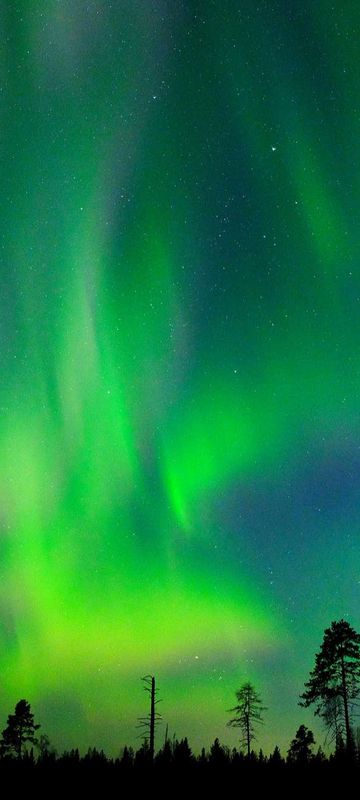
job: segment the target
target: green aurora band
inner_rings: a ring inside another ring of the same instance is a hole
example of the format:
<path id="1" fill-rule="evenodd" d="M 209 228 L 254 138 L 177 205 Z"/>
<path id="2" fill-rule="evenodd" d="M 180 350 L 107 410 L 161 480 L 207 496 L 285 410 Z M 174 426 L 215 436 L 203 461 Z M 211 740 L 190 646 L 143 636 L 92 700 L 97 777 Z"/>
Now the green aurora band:
<path id="1" fill-rule="evenodd" d="M 270 709 L 262 744 L 287 746 L 301 720 L 313 726 L 312 714 L 297 711 L 296 703 L 323 631 L 333 616 L 349 615 L 355 627 L 359 611 L 358 496 L 360 314 L 359 233 L 360 175 L 357 162 L 360 134 L 359 4 L 351 2 L 334 15 L 329 2 L 217 2 L 39 0 L 35 3 L 6 1 L 1 8 L 1 414 L 0 418 L 2 719 L 25 696 L 57 747 L 98 745 L 115 754 L 124 742 L 135 743 L 137 717 L 143 713 L 140 675 L 156 673 L 161 689 L 164 719 L 178 735 L 188 735 L 195 748 L 218 737 L 235 744 L 225 726 L 235 691 L 244 679 L 253 680 Z"/>

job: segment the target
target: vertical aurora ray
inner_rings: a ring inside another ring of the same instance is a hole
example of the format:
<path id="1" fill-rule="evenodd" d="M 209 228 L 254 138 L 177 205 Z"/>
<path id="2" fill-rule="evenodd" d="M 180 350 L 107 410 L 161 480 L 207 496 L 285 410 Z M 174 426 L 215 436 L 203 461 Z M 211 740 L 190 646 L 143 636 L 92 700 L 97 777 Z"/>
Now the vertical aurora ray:
<path id="1" fill-rule="evenodd" d="M 226 709 L 243 677 L 259 682 L 277 741 L 287 745 L 297 725 L 296 698 L 321 632 L 332 616 L 358 615 L 357 499 L 359 370 L 358 175 L 352 158 L 359 138 L 357 108 L 358 69 L 354 33 L 359 30 L 359 9 L 351 2 L 347 20 L 342 13 L 337 33 L 325 0 L 315 6 L 280 2 L 259 4 L 156 2 L 38 2 L 36 7 L 24 1 L 3 3 L 1 69 L 1 287 L 0 348 L 1 653 L 5 690 L 2 706 L 3 718 L 20 695 L 28 696 L 42 717 L 43 725 L 59 747 L 95 744 L 114 752 L 122 742 L 134 740 L 134 722 L 139 713 L 138 674 L 155 670 L 164 693 L 164 712 L 179 735 L 189 735 L 195 746 L 226 735 Z M 280 675 L 287 706 L 279 695 L 276 676 Z"/>

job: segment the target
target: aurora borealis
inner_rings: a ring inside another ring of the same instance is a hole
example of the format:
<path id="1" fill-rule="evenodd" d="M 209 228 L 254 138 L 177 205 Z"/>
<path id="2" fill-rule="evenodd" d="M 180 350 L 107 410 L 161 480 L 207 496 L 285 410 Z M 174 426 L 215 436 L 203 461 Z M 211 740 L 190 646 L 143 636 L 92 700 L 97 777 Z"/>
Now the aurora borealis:
<path id="1" fill-rule="evenodd" d="M 360 8 L 358 2 L 214 0 L 7 0 L 1 4 L 1 310 L 0 465 L 1 527 L 1 713 L 3 722 L 21 696 L 26 698 L 56 748 L 96 745 L 116 754 L 123 743 L 136 744 L 136 719 L 145 711 L 140 676 L 157 675 L 165 725 L 198 748 L 216 738 L 235 745 L 236 734 L 225 727 L 240 682 L 251 679 L 268 709 L 260 744 L 286 748 L 301 722 L 311 726 L 321 744 L 324 737 L 310 713 L 296 706 L 326 626 L 343 616 L 359 629 L 360 311 L 360 61 Z"/>

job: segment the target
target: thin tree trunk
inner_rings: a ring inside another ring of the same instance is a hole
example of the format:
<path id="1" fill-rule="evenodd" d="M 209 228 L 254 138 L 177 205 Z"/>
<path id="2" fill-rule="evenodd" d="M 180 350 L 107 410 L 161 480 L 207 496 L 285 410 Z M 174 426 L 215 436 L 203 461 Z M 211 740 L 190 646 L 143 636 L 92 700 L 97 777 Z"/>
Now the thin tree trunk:
<path id="1" fill-rule="evenodd" d="M 246 724 L 247 744 L 247 750 L 248 758 L 250 758 L 250 716 L 248 712 L 246 715 Z"/>
<path id="2" fill-rule="evenodd" d="M 154 757 L 155 733 L 155 677 L 151 677 L 151 701 L 150 724 L 150 758 L 152 762 Z"/>
<path id="3" fill-rule="evenodd" d="M 344 707 L 345 726 L 346 732 L 346 739 L 347 751 L 350 752 L 352 738 L 350 725 L 348 705 L 346 678 L 344 659 L 343 654 L 341 654 L 341 668 L 342 684 L 342 688 Z"/>
<path id="4" fill-rule="evenodd" d="M 18 756 L 19 760 L 21 760 L 22 754 L 22 724 L 20 721 L 19 732 L 19 739 Z"/>

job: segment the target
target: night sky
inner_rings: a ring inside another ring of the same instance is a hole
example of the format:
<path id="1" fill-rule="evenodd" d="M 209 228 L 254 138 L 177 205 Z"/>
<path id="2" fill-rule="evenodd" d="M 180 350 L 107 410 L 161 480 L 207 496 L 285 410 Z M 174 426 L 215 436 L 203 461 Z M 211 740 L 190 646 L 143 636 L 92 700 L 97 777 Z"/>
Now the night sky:
<path id="1" fill-rule="evenodd" d="M 358 1 L 267 0 L 4 0 L 1 5 L 0 354 L 0 609 L 0 728 L 20 698 L 26 698 L 56 749 L 96 746 L 116 755 L 125 742 L 138 746 L 136 722 L 148 710 L 140 676 L 156 674 L 164 723 L 158 735 L 188 736 L 195 751 L 218 738 L 235 746 L 239 732 L 225 728 L 238 686 L 250 679 L 268 708 L 259 742 L 267 752 L 278 743 L 285 752 L 301 722 L 313 728 L 319 745 L 325 737 L 310 711 L 297 707 L 326 626 L 343 616 L 359 628 L 360 372 L 360 9 Z"/>

